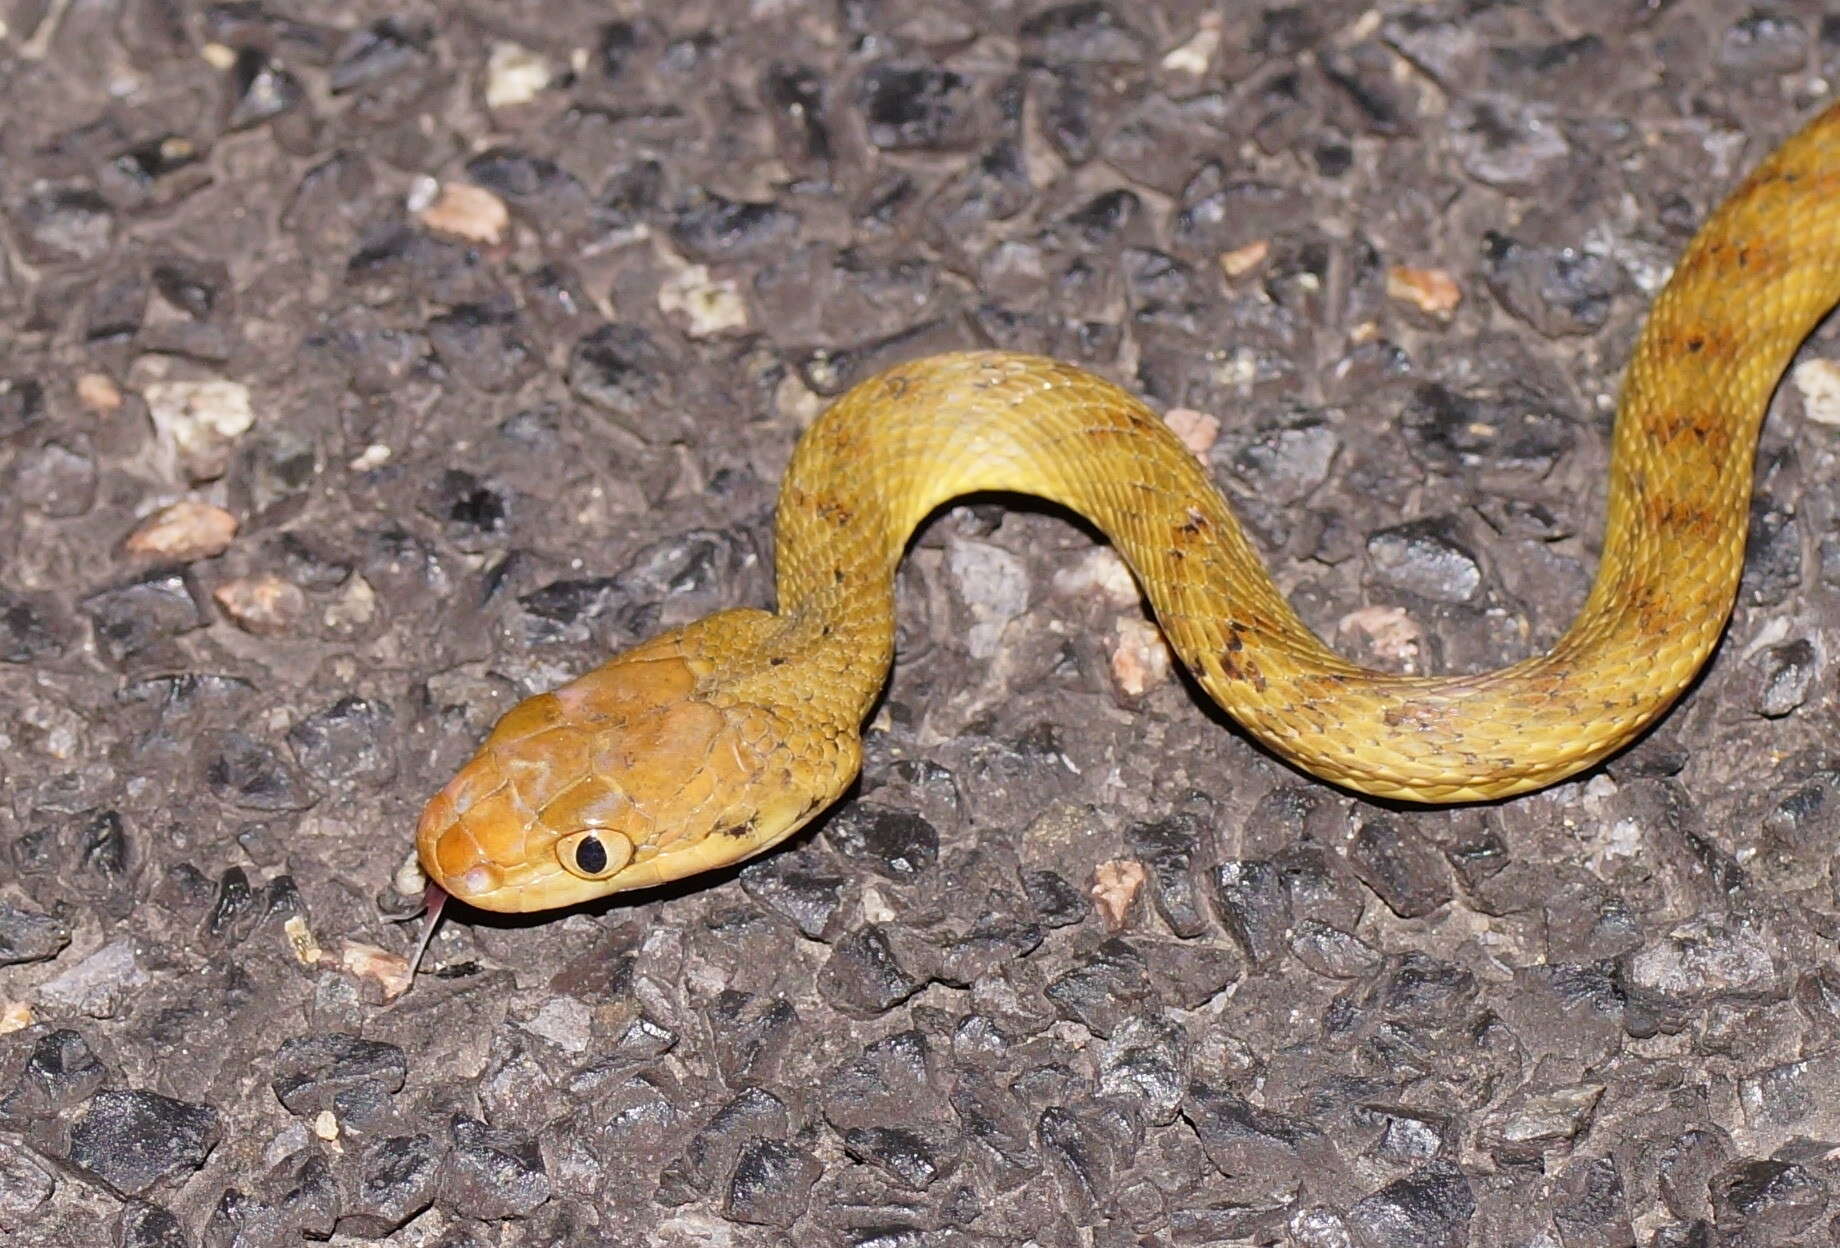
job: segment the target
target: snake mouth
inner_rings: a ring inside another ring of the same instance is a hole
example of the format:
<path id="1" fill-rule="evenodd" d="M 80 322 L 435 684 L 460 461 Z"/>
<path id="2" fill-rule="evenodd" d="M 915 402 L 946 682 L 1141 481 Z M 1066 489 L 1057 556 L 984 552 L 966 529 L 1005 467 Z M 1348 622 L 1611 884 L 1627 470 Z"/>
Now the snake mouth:
<path id="1" fill-rule="evenodd" d="M 464 816 L 442 820 L 444 802 L 437 796 L 417 837 L 424 872 L 456 901 L 478 910 L 500 913 L 524 913 L 563 907 L 599 898 L 606 893 L 605 882 L 585 881 L 566 873 L 550 854 L 536 854 L 512 864 L 493 860 Z"/>
<path id="2" fill-rule="evenodd" d="M 502 890 L 505 885 L 501 874 L 489 865 L 481 864 L 469 869 L 457 876 L 444 881 L 443 885 L 453 897 L 470 905 L 480 905 L 480 899 Z"/>
<path id="3" fill-rule="evenodd" d="M 509 870 L 498 864 L 480 861 L 461 871 L 436 875 L 436 881 L 456 900 L 476 909 L 500 913 L 521 913 L 564 906 L 591 899 L 600 894 L 569 886 L 579 883 L 561 870 Z"/>

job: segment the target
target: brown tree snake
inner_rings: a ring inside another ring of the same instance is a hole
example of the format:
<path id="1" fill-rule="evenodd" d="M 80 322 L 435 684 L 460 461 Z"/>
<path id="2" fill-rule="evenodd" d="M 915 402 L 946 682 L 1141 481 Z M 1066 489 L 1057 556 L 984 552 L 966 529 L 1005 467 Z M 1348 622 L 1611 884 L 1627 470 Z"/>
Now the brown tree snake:
<path id="1" fill-rule="evenodd" d="M 729 609 L 631 648 L 571 683 L 523 701 L 502 718 L 474 757 L 427 805 L 418 830 L 419 857 L 430 877 L 452 895 L 486 910 L 527 911 L 563 906 L 732 864 L 775 845 L 835 800 L 859 771 L 861 722 L 884 683 L 894 654 L 893 573 L 913 530 L 942 502 L 972 491 L 1014 491 L 1055 500 L 1092 520 L 1129 562 L 1170 644 L 1207 694 L 1274 753 L 1325 780 L 1365 793 L 1432 804 L 1501 797 L 1549 785 L 1607 757 L 1664 712 L 1707 660 L 1731 612 L 1741 572 L 1755 447 L 1768 400 L 1796 348 L 1840 296 L 1840 106 L 1831 106 L 1761 163 L 1702 226 L 1654 303 L 1627 369 L 1613 437 L 1606 532 L 1595 582 L 1573 625 L 1548 652 L 1496 671 L 1412 677 L 1361 668 L 1334 653 L 1304 626 L 1275 586 L 1203 467 L 1141 401 L 1089 372 L 1050 359 L 984 350 L 903 363 L 850 389 L 801 438 L 782 484 L 776 520 L 777 610 Z"/>

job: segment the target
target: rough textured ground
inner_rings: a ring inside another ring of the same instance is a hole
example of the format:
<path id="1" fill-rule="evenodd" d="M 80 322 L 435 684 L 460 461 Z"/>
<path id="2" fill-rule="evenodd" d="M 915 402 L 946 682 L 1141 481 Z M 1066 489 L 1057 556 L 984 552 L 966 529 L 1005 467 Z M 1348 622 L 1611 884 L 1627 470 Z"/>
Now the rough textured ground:
<path id="1" fill-rule="evenodd" d="M 1351 653 L 1439 670 L 1499 664 L 1555 637 L 1581 600 L 1599 531 L 1610 395 L 1648 294 L 1733 177 L 1818 106 L 1840 66 L 1840 24 L 1814 0 L 1140 4 L 869 0 L 416 4 L 10 0 L 0 74 L 0 1004 L 0 1233 L 16 1245 L 264 1245 L 310 1238 L 407 1244 L 1294 1245 L 1818 1245 L 1840 1235 L 1840 916 L 1833 648 L 1840 642 L 1836 437 L 1789 386 L 1765 435 L 1744 600 L 1707 678 L 1648 741 L 1580 782 L 1494 808 L 1433 812 L 1376 808 L 1287 772 L 1205 711 L 1156 661 L 1085 533 L 1059 516 L 977 504 L 937 519 L 902 572 L 903 650 L 857 792 L 825 824 L 745 871 L 542 924 L 458 915 L 411 992 L 388 1002 L 373 968 L 409 947 L 412 903 L 393 888 L 420 803 L 511 702 L 666 624 L 768 597 L 773 484 L 803 421 L 864 370 L 906 355 L 975 342 L 1052 351 L 1224 424 L 1207 456 L 1309 620 Z"/>

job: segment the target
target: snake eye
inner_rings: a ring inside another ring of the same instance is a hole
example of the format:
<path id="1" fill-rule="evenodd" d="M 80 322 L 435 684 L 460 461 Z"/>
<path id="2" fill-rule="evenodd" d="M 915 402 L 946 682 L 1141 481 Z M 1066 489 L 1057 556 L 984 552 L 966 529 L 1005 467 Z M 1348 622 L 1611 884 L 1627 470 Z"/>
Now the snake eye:
<path id="1" fill-rule="evenodd" d="M 556 850 L 559 862 L 566 871 L 580 878 L 592 880 L 608 878 L 627 865 L 633 855 L 632 843 L 619 834 L 605 829 L 591 829 L 571 834 L 557 842 Z"/>

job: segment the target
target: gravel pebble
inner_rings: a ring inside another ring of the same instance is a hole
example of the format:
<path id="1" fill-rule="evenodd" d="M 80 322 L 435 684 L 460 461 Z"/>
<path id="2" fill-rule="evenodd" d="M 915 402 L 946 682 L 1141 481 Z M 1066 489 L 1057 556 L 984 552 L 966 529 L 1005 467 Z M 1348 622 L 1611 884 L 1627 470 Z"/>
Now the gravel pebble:
<path id="1" fill-rule="evenodd" d="M 213 481 L 227 469 L 233 444 L 255 426 L 255 415 L 250 388 L 240 382 L 220 379 L 158 381 L 144 386 L 143 393 L 161 445 L 174 456 L 192 482 Z"/>
<path id="2" fill-rule="evenodd" d="M 1453 524 L 1446 518 L 1408 522 L 1373 533 L 1367 541 L 1367 552 L 1376 572 L 1389 585 L 1435 602 L 1464 603 L 1476 598 L 1483 582 L 1482 568 L 1455 535 Z"/>
<path id="3" fill-rule="evenodd" d="M 30 1153 L 0 1140 L 0 1228 L 17 1234 L 30 1226 L 36 1213 L 50 1200 L 56 1188 L 56 1183 L 52 1175 L 34 1160 Z"/>
<path id="4" fill-rule="evenodd" d="M 872 1014 L 885 1012 L 919 991 L 925 984 L 905 968 L 886 934 L 878 927 L 870 926 L 845 934 L 838 939 L 819 979 L 819 990 L 839 1008 L 852 1013 Z"/>
<path id="5" fill-rule="evenodd" d="M 1176 815 L 1158 821 L 1133 825 L 1126 833 L 1126 848 L 1149 868 L 1154 884 L 1152 895 L 1159 914 L 1177 936 L 1187 938 L 1201 935 L 1209 926 L 1196 878 L 1197 861 L 1204 847 L 1205 825 L 1193 815 Z"/>
<path id="6" fill-rule="evenodd" d="M 237 530 L 236 518 L 225 509 L 197 500 L 183 500 L 158 511 L 138 525 L 124 541 L 124 548 L 134 555 L 183 563 L 215 557 L 228 548 Z"/>
<path id="7" fill-rule="evenodd" d="M 46 1004 L 74 1011 L 95 1018 L 110 1018 L 117 1015 L 135 992 L 149 982 L 149 975 L 139 966 L 133 941 L 125 938 L 111 942 L 38 986 L 38 996 Z"/>
<path id="8" fill-rule="evenodd" d="M 1362 1248 L 1458 1248 L 1468 1240 L 1470 1223 L 1477 1208 L 1472 1187 L 1463 1174 L 1448 1162 L 1436 1162 L 1388 1184 L 1357 1202 L 1349 1211 L 1350 1226 Z"/>
<path id="9" fill-rule="evenodd" d="M 1397 821 L 1382 816 L 1365 821 L 1357 831 L 1349 848 L 1349 862 L 1356 874 L 1401 918 L 1421 918 L 1450 900 L 1453 895 L 1446 864 L 1433 848 Z"/>
<path id="10" fill-rule="evenodd" d="M 1534 246 L 1497 234 L 1489 239 L 1487 278 L 1490 288 L 1508 311 L 1548 336 L 1585 333 L 1600 329 L 1608 315 L 1610 303 L 1625 285 L 1625 275 L 1613 259 L 1568 247 Z"/>
<path id="11" fill-rule="evenodd" d="M 306 599 L 300 588 L 274 574 L 228 580 L 213 589 L 212 599 L 231 621 L 247 632 L 260 635 L 273 635 L 287 632 L 295 626 L 306 610 Z"/>
<path id="12" fill-rule="evenodd" d="M 69 944 L 71 937 L 68 927 L 52 916 L 0 902 L 0 966 L 44 961 L 53 958 Z"/>
<path id="13" fill-rule="evenodd" d="M 552 1187 L 542 1159 L 532 1140 L 463 1115 L 454 1115 L 450 1130 L 451 1149 L 445 1160 L 441 1191 L 443 1202 L 464 1215 L 487 1221 L 527 1215 L 550 1198 Z"/>
<path id="14" fill-rule="evenodd" d="M 164 568 L 151 571 L 142 578 L 91 593 L 81 603 L 91 620 L 100 650 L 113 662 L 120 663 L 159 644 L 204 626 L 206 621 L 193 586 L 186 574 L 178 569 Z"/>
<path id="15" fill-rule="evenodd" d="M 1546 111 L 1497 96 L 1480 96 L 1458 102 L 1448 120 L 1453 148 L 1465 171 L 1483 184 L 1524 196 L 1553 181 L 1573 154 L 1560 128 Z"/>
<path id="16" fill-rule="evenodd" d="M 124 1203 L 115 1225 L 116 1242 L 123 1248 L 191 1248 L 191 1243 L 183 1226 L 170 1211 L 157 1205 L 132 1200 Z"/>
<path id="17" fill-rule="evenodd" d="M 1777 987 L 1778 977 L 1771 953 L 1761 934 L 1749 926 L 1719 917 L 1708 916 L 1684 921 L 1627 958 L 1625 980 L 1630 988 L 1688 1004 L 1728 997 L 1770 993 Z"/>
<path id="18" fill-rule="evenodd" d="M 146 1091 L 104 1091 L 98 1092 L 71 1123 L 65 1161 L 123 1197 L 140 1196 L 170 1181 L 180 1181 L 201 1169 L 224 1133 L 221 1115 L 211 1106 L 192 1104 Z"/>
<path id="19" fill-rule="evenodd" d="M 1292 917 L 1290 895 L 1285 887 L 1282 873 L 1273 862 L 1259 860 L 1238 860 L 1221 864 L 1214 872 L 1212 896 L 1216 910 L 1228 931 L 1255 965 L 1268 965 L 1280 954 Z"/>
<path id="20" fill-rule="evenodd" d="M 373 1089 L 389 1095 L 401 1090 L 406 1078 L 405 1054 L 397 1046 L 337 1033 L 301 1035 L 284 1041 L 277 1053 L 271 1085 L 278 1100 L 291 1112 L 303 1117 L 322 1110 L 340 1111 L 342 1103 L 353 1097 L 369 1099 Z"/>
<path id="21" fill-rule="evenodd" d="M 383 1137 L 363 1146 L 355 1160 L 355 1177 L 336 1228 L 338 1233 L 365 1239 L 383 1239 L 432 1205 L 440 1191 L 441 1155 L 433 1137 L 425 1133 Z"/>
<path id="22" fill-rule="evenodd" d="M 1760 678 L 1760 690 L 1753 705 L 1757 713 L 1766 718 L 1777 719 L 1789 714 L 1804 705 L 1820 670 L 1819 657 L 1813 644 L 1804 638 L 1769 647 L 1752 658 L 1752 663 Z"/>

